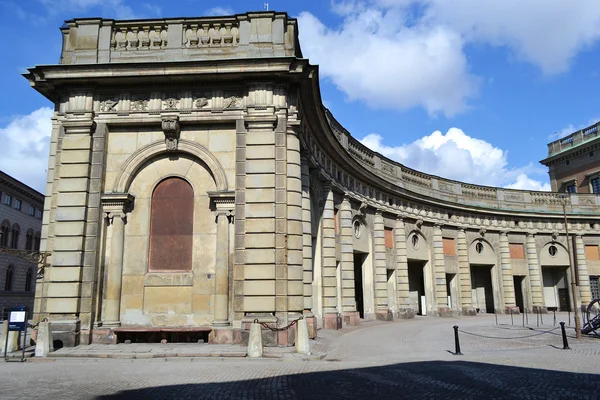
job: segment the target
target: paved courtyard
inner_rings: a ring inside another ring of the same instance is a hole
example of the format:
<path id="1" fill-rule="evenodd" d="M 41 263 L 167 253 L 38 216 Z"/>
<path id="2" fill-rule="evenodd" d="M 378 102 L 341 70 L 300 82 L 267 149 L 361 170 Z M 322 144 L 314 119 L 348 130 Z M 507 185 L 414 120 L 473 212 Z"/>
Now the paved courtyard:
<path id="1" fill-rule="evenodd" d="M 301 399 L 458 398 L 591 399 L 600 398 L 600 339 L 570 340 L 571 350 L 562 350 L 560 331 L 553 324 L 552 317 L 545 316 L 545 324 L 538 329 L 533 317 L 533 329 L 523 328 L 517 315 L 512 326 L 509 316 L 499 316 L 499 325 L 495 325 L 494 315 L 466 318 L 420 318 L 392 323 L 368 322 L 357 328 L 345 328 L 343 332 L 320 331 L 321 338 L 314 348 L 328 353 L 324 360 L 308 361 L 292 358 L 259 359 L 214 357 L 175 357 L 144 359 L 100 359 L 60 358 L 22 363 L 0 363 L 1 386 L 0 399 L 163 399 Z M 460 336 L 463 356 L 454 356 L 453 326 L 457 324 L 463 332 Z"/>

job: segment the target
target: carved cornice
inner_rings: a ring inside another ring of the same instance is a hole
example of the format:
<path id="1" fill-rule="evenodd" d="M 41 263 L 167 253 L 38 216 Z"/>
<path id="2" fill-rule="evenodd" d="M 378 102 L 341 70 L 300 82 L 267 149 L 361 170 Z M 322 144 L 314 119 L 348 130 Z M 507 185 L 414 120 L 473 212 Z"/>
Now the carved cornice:
<path id="1" fill-rule="evenodd" d="M 235 191 L 226 191 L 216 192 L 212 191 L 207 193 L 209 197 L 210 201 L 210 208 L 218 213 L 223 212 L 230 213 L 227 215 L 233 215 L 235 208 Z"/>
<path id="2" fill-rule="evenodd" d="M 107 193 L 101 195 L 101 202 L 104 212 L 121 212 L 126 213 L 132 210 L 135 198 L 134 196 L 128 193 Z"/>

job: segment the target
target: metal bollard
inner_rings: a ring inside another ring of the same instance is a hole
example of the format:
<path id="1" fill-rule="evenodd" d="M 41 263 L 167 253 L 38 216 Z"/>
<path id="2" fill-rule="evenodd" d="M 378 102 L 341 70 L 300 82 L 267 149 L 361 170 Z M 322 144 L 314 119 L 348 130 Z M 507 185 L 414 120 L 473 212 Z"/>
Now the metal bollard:
<path id="1" fill-rule="evenodd" d="M 455 351 L 454 355 L 463 355 L 461 352 L 460 347 L 458 331 L 459 327 L 456 325 L 452 328 L 454 328 L 455 344 Z"/>
<path id="2" fill-rule="evenodd" d="M 513 312 L 511 307 L 510 311 L 511 321 L 511 325 L 514 325 L 513 316 Z"/>
<path id="3" fill-rule="evenodd" d="M 494 308 L 495 320 L 496 325 L 498 325 L 497 313 L 495 309 Z"/>
<path id="4" fill-rule="evenodd" d="M 557 325 L 556 324 L 556 310 L 553 310 L 554 315 L 553 318 L 553 326 Z"/>
<path id="5" fill-rule="evenodd" d="M 525 327 L 525 318 L 526 310 L 522 310 L 525 312 L 522 313 L 523 327 Z"/>
<path id="6" fill-rule="evenodd" d="M 567 337 L 566 333 L 565 324 L 564 322 L 560 322 L 562 334 L 563 342 L 563 349 L 570 349 L 570 347 L 568 345 Z"/>

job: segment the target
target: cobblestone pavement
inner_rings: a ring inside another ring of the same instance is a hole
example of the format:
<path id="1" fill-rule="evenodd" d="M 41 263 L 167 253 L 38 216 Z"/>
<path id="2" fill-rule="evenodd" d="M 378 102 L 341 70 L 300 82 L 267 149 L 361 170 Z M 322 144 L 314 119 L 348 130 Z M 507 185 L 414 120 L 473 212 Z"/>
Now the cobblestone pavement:
<path id="1" fill-rule="evenodd" d="M 468 399 L 509 398 L 538 399 L 600 399 L 600 339 L 570 340 L 571 350 L 563 350 L 560 329 L 528 338 L 523 337 L 554 329 L 553 324 L 532 329 L 510 324 L 510 319 L 503 315 L 496 327 L 493 315 L 466 318 L 425 318 L 390 323 L 372 322 L 339 331 L 319 331 L 320 339 L 314 346 L 328 351 L 327 359 L 318 361 L 301 361 L 292 359 L 190 358 L 174 358 L 139 360 L 101 359 L 62 359 L 21 363 L 0 363 L 0 398 L 5 399 L 214 399 L 329 399 L 462 398 Z M 457 324 L 462 332 L 480 335 L 460 334 L 463 356 L 454 356 L 453 326 Z"/>

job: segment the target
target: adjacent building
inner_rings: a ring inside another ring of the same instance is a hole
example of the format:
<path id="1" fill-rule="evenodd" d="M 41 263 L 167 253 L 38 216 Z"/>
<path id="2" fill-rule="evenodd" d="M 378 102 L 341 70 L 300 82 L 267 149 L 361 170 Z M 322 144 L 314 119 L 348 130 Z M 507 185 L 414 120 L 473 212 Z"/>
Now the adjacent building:
<path id="1" fill-rule="evenodd" d="M 273 327 L 284 327 L 303 316 L 313 337 L 317 328 L 338 329 L 341 323 L 355 325 L 366 319 L 410 318 L 416 314 L 438 316 L 530 310 L 572 309 L 574 294 L 576 307 L 584 307 L 596 296 L 600 265 L 600 197 L 594 194 L 533 192 L 475 185 L 425 174 L 395 162 L 363 146 L 322 106 L 318 68 L 301 55 L 297 21 L 284 13 L 260 12 L 232 16 L 125 21 L 102 19 L 74 19 L 65 23 L 60 64 L 34 67 L 25 75 L 34 89 L 55 103 L 42 234 L 42 250 L 51 252 L 50 263 L 36 289 L 35 320 L 50 319 L 55 338 L 66 344 L 155 339 L 176 333 L 181 337 L 204 331 L 213 343 L 243 341 L 250 323 L 257 320 Z M 280 332 L 263 331 L 267 345 L 291 345 L 293 328 Z M 571 238 L 567 238 L 562 205 L 566 210 Z M 575 266 L 576 292 L 571 291 L 571 269 Z"/>
<path id="2" fill-rule="evenodd" d="M 29 261 L 23 255 L 28 252 L 34 252 L 39 250 L 41 238 L 42 216 L 44 201 L 44 195 L 1 171 L 0 172 L 0 310 L 2 320 L 6 319 L 9 308 L 24 306 L 31 312 L 33 311 L 34 295 L 37 271 L 37 265 Z"/>
<path id="3" fill-rule="evenodd" d="M 600 193 L 600 136 L 599 132 L 600 122 L 577 131 L 565 137 L 552 142 L 548 144 L 548 157 L 540 161 L 543 165 L 548 165 L 552 191 L 557 192 L 582 193 Z"/>

